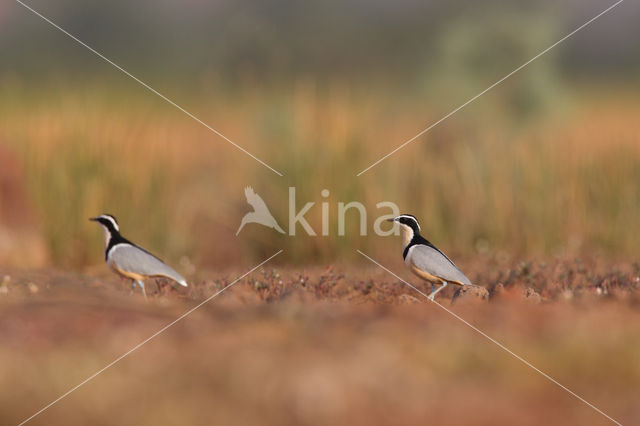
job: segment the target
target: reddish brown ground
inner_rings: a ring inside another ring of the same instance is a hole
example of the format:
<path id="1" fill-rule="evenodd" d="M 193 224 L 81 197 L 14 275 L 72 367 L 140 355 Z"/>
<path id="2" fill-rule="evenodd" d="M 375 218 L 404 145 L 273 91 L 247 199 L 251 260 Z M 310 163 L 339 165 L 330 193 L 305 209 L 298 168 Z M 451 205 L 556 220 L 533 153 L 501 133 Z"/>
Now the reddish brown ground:
<path id="1" fill-rule="evenodd" d="M 31 424 L 91 424 L 95 425 L 184 424 L 284 425 L 461 424 L 608 424 L 608 420 L 495 345 L 376 266 L 363 265 L 359 267 L 305 268 L 266 267 L 250 275 L 34 419 Z M 440 302 L 623 424 L 640 424 L 640 300 L 638 267 L 630 263 L 612 264 L 553 260 L 545 264 L 469 264 L 467 274 L 490 290 L 489 302 L 475 302 L 471 296 L 449 304 L 453 291 L 444 292 Z M 188 290 L 148 284 L 150 300 L 129 293 L 129 286 L 102 268 L 84 274 L 1 269 L 0 302 L 0 357 L 0 424 L 17 424 L 215 292 L 249 268 L 209 274 L 202 271 Z"/>

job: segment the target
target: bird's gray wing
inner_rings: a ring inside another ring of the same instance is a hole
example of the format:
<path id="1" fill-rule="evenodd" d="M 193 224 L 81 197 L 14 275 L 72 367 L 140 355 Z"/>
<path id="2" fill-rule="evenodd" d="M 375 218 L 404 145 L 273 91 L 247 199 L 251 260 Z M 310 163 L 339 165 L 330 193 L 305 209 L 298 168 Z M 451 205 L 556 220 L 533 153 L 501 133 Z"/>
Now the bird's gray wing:
<path id="1" fill-rule="evenodd" d="M 470 280 L 443 254 L 435 248 L 425 245 L 415 245 L 410 250 L 410 260 L 415 266 L 431 274 L 450 282 L 458 282 L 462 284 L 471 284 Z"/>
<path id="2" fill-rule="evenodd" d="M 136 246 L 124 243 L 113 246 L 109 254 L 110 261 L 119 269 L 147 276 L 163 276 L 172 279 L 183 286 L 187 286 L 186 280 L 177 272 L 172 268 L 148 252 Z"/>

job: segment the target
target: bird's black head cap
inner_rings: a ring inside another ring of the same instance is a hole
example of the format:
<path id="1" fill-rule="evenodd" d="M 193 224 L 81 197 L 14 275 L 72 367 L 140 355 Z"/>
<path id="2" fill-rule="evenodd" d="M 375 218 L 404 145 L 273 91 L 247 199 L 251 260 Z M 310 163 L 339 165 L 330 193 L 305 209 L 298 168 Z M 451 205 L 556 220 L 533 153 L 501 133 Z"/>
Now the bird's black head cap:
<path id="1" fill-rule="evenodd" d="M 95 217 L 89 219 L 89 220 L 98 222 L 99 224 L 103 226 L 107 229 L 112 233 L 119 233 L 119 227 L 118 223 L 116 219 L 113 215 L 109 214 L 102 214 L 102 215 Z"/>
<path id="2" fill-rule="evenodd" d="M 415 216 L 408 214 L 403 214 L 389 220 L 394 221 L 407 226 L 413 230 L 416 235 L 420 233 L 420 227 L 417 219 Z"/>

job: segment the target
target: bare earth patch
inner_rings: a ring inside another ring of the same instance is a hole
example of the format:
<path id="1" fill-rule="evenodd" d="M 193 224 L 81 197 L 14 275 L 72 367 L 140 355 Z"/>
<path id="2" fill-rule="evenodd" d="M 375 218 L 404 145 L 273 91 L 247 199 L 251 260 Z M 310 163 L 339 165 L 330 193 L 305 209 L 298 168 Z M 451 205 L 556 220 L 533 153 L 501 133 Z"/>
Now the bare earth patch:
<path id="1" fill-rule="evenodd" d="M 238 425 L 409 424 L 605 424 L 609 421 L 379 268 L 364 265 L 302 268 L 265 267 L 249 276 L 33 420 L 31 424 L 233 424 Z M 465 272 L 484 287 L 453 298 L 456 288 L 447 288 L 437 300 L 623 424 L 640 423 L 638 392 L 640 385 L 640 307 L 638 269 L 633 263 L 616 265 L 556 259 L 548 262 L 469 265 Z M 23 420 L 246 271 L 239 269 L 218 273 L 199 272 L 189 289 L 175 289 L 166 282 L 148 283 L 149 301 L 137 293 L 130 295 L 130 286 L 102 269 L 83 274 L 46 270 L 0 270 L 0 385 L 3 390 L 0 424 L 14 424 Z"/>

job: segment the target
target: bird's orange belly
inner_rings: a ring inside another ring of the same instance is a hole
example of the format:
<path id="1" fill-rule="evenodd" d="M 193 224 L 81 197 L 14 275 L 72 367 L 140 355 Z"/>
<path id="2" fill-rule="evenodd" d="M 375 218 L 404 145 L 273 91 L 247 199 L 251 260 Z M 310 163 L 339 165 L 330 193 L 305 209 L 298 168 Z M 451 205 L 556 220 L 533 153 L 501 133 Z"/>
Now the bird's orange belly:
<path id="1" fill-rule="evenodd" d="M 109 265 L 113 271 L 122 276 L 133 280 L 144 280 L 146 277 L 142 275 L 132 272 L 122 270 L 118 268 L 114 265 L 113 264 L 109 264 Z"/>
<path id="2" fill-rule="evenodd" d="M 429 282 L 436 284 L 441 284 L 445 282 L 445 281 L 449 284 L 454 284 L 462 286 L 466 285 L 456 280 L 447 280 L 428 273 L 418 268 L 411 262 L 410 264 L 410 268 L 413 273 L 419 277 Z"/>
<path id="3" fill-rule="evenodd" d="M 417 276 L 429 282 L 437 284 L 445 282 L 444 281 L 444 280 L 420 269 L 416 267 L 412 262 L 410 265 L 410 270 Z"/>

